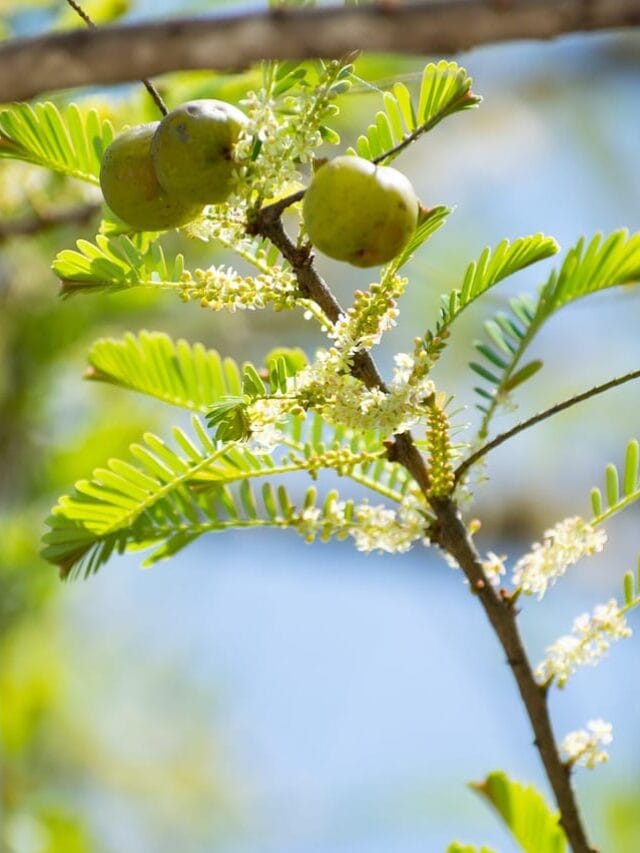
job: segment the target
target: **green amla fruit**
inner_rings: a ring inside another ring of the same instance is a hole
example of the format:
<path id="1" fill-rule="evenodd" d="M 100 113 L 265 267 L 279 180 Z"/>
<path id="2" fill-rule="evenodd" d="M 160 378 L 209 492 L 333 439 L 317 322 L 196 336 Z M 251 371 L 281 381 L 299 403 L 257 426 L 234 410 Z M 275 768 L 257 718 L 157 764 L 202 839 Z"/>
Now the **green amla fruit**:
<path id="1" fill-rule="evenodd" d="M 202 206 L 166 192 L 158 182 L 153 166 L 151 155 L 151 144 L 158 122 L 134 126 L 116 137 L 106 150 L 101 164 L 100 183 L 105 200 L 114 213 L 135 230 L 144 231 L 162 230 L 179 227 L 196 218 L 202 212 Z"/>
<path id="2" fill-rule="evenodd" d="M 201 205 L 224 202 L 230 194 L 238 164 L 234 157 L 234 146 L 243 127 L 247 122 L 246 116 L 237 108 L 222 101 L 210 99 L 188 101 L 168 113 L 160 123 L 153 139 L 152 156 L 158 180 L 167 191 Z"/>
<path id="3" fill-rule="evenodd" d="M 409 180 L 400 172 L 390 167 L 378 166 L 363 158 L 345 155 L 327 162 L 317 170 L 304 196 L 303 209 L 304 224 L 312 244 L 329 257 L 348 262 L 357 267 L 368 267 L 384 264 L 397 256 L 409 241 L 417 225 L 419 202 Z"/>

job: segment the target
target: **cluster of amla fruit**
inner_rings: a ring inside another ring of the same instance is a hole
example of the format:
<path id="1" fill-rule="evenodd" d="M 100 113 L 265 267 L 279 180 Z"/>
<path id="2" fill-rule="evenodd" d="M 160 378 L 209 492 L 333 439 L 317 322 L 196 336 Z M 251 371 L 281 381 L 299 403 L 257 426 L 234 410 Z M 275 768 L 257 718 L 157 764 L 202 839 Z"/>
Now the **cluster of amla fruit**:
<path id="1" fill-rule="evenodd" d="M 182 226 L 198 217 L 205 205 L 222 203 L 230 196 L 241 163 L 235 157 L 235 144 L 248 118 L 236 107 L 218 100 L 193 100 L 169 112 L 162 121 L 135 126 L 121 133 L 106 150 L 101 166 L 100 181 L 106 203 L 133 230 L 163 230 Z M 326 162 L 316 170 L 304 196 L 303 209 L 304 224 L 311 243 L 327 256 L 360 267 L 376 266 L 392 260 L 407 245 L 417 225 L 420 205 L 410 181 L 401 173 L 391 167 L 380 166 L 360 157 L 345 155 Z"/>

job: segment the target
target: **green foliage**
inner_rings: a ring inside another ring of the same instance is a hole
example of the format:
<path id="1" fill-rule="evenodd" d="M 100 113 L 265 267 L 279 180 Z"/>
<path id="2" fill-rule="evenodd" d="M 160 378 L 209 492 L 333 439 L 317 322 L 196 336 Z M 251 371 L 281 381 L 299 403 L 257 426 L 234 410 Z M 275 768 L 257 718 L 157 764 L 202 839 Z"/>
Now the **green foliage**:
<path id="1" fill-rule="evenodd" d="M 410 259 L 420 247 L 443 226 L 452 210 L 442 205 L 438 205 L 428 210 L 423 210 L 420 215 L 418 225 L 413 235 L 401 253 L 386 266 L 383 273 L 383 282 L 389 279 L 399 271 Z"/>
<path id="2" fill-rule="evenodd" d="M 478 350 L 485 359 L 485 363 L 471 363 L 472 369 L 489 383 L 490 388 L 475 388 L 484 401 L 478 407 L 484 414 L 479 433 L 481 440 L 487 436 L 491 420 L 497 409 L 508 397 L 510 392 L 536 374 L 542 365 L 539 360 L 533 360 L 520 367 L 523 356 L 542 325 L 559 309 L 583 297 L 611 287 L 632 283 L 640 280 L 640 233 L 630 236 L 626 230 L 619 230 L 604 239 L 598 233 L 587 245 L 582 238 L 568 253 L 559 271 L 553 272 L 535 299 L 520 297 L 510 301 L 511 315 L 501 312 L 485 324 L 485 331 L 490 341 L 476 344 Z"/>
<path id="3" fill-rule="evenodd" d="M 240 371 L 235 361 L 221 357 L 217 351 L 205 348 L 202 344 L 189 345 L 184 339 L 174 343 L 166 334 L 142 331 L 136 336 L 130 333 L 120 340 L 100 338 L 93 346 L 89 354 L 90 368 L 86 377 L 146 394 L 167 403 L 205 415 L 215 401 L 228 396 L 241 394 L 242 384 Z"/>
<path id="4" fill-rule="evenodd" d="M 412 99 L 411 94 L 403 83 L 395 83 L 392 92 L 385 92 L 383 98 L 384 110 L 377 113 L 374 124 L 369 126 L 366 133 L 358 138 L 355 149 L 348 150 L 370 160 L 376 160 L 386 165 L 394 159 L 397 153 L 382 156 L 411 136 L 415 138 L 433 128 L 442 120 L 456 112 L 476 106 L 481 100 L 471 92 L 472 81 L 464 68 L 459 67 L 456 63 L 443 60 L 436 64 L 430 63 L 424 68 L 417 104 Z"/>
<path id="5" fill-rule="evenodd" d="M 462 844 L 458 842 L 453 842 L 448 847 L 446 853 L 496 853 L 496 851 L 486 846 L 479 847 L 469 844 Z"/>
<path id="6" fill-rule="evenodd" d="M 100 165 L 104 152 L 115 136 L 111 123 L 100 118 L 95 109 L 83 111 L 74 103 L 67 105 L 62 112 L 51 102 L 37 104 L 33 107 L 27 104 L 16 104 L 0 112 L 0 157 L 20 160 L 44 167 L 52 171 L 98 185 Z"/>
<path id="7" fill-rule="evenodd" d="M 605 471 L 605 483 L 604 498 L 599 488 L 594 487 L 591 492 L 591 501 L 593 516 L 592 524 L 600 524 L 623 509 L 640 499 L 640 479 L 639 474 L 640 446 L 635 439 L 628 442 L 622 476 L 614 464 L 609 464 Z"/>
<path id="8" fill-rule="evenodd" d="M 149 233 L 145 233 L 132 237 L 124 236 L 108 237 L 101 234 L 97 235 L 94 243 L 84 240 L 77 241 L 77 250 L 64 250 L 57 255 L 52 266 L 54 273 L 62 280 L 62 295 L 108 290 L 115 292 L 135 287 L 149 287 L 179 290 L 184 269 L 184 257 L 179 253 L 171 262 L 166 259 L 162 248 Z"/>
<path id="9" fill-rule="evenodd" d="M 626 572 L 623 579 L 623 590 L 624 610 L 628 611 L 640 605 L 640 556 L 635 573 L 630 571 Z"/>
<path id="10" fill-rule="evenodd" d="M 439 330 L 444 326 L 448 326 L 472 303 L 492 287 L 511 275 L 535 263 L 551 256 L 559 251 L 559 247 L 555 239 L 539 234 L 517 239 L 512 243 L 505 239 L 493 250 L 486 246 L 478 260 L 470 263 L 465 273 L 462 288 L 453 290 L 448 296 L 444 297 L 439 324 Z"/>
<path id="11" fill-rule="evenodd" d="M 472 788 L 486 799 L 494 807 L 525 853 L 565 853 L 567 846 L 566 838 L 559 822 L 559 813 L 551 810 L 540 793 L 532 786 L 526 786 L 512 780 L 503 772 L 497 771 L 488 775 L 484 782 L 472 784 Z"/>
<path id="12" fill-rule="evenodd" d="M 91 479 L 78 482 L 72 495 L 61 498 L 48 521 L 50 532 L 45 535 L 43 556 L 59 566 L 63 577 L 81 574 L 88 575 L 98 570 L 114 552 L 121 553 L 128 549 L 154 548 L 145 565 L 171 556 L 204 533 L 238 527 L 273 526 L 282 527 L 295 526 L 302 520 L 284 486 L 274 489 L 270 482 L 264 483 L 259 503 L 248 482 L 252 478 L 276 475 L 302 469 L 305 465 L 292 463 L 277 466 L 269 456 L 256 456 L 245 447 L 213 442 L 198 420 L 193 418 L 191 436 L 179 428 L 173 430 L 176 451 L 152 433 L 145 434 L 142 444 L 133 444 L 130 449 L 137 465 L 117 459 L 110 459 L 106 467 L 95 470 Z M 303 503 L 305 509 L 316 505 L 316 491 L 309 489 Z M 331 508 L 325 501 L 324 509 L 329 512 Z"/>

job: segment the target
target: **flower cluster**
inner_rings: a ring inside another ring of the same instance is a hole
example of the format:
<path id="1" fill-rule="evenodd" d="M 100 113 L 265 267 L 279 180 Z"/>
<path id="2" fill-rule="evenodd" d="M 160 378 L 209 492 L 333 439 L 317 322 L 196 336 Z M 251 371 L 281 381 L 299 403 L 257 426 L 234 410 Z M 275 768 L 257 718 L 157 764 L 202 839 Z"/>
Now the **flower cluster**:
<path id="1" fill-rule="evenodd" d="M 583 766 L 592 769 L 598 764 L 606 762 L 609 756 L 606 750 L 602 749 L 600 745 L 608 745 L 613 739 L 611 724 L 601 719 L 588 721 L 585 728 L 567 734 L 560 744 L 560 750 L 567 764 Z"/>
<path id="2" fill-rule="evenodd" d="M 394 326 L 399 313 L 396 301 L 406 287 L 408 280 L 399 276 L 393 276 L 383 284 L 377 283 L 372 284 L 369 291 L 356 291 L 353 306 L 337 321 L 330 334 L 335 342 L 336 347 L 350 354 L 360 349 L 368 350 L 380 342 L 383 334 Z"/>
<path id="3" fill-rule="evenodd" d="M 631 636 L 631 629 L 627 626 L 624 613 L 619 607 L 615 599 L 611 599 L 608 603 L 596 606 L 591 615 L 584 613 L 574 620 L 572 634 L 562 636 L 546 649 L 546 658 L 536 668 L 536 676 L 543 684 L 555 679 L 557 687 L 563 687 L 568 679 L 581 665 L 596 665 L 614 640 Z"/>
<path id="4" fill-rule="evenodd" d="M 513 584 L 527 595 L 536 594 L 540 600 L 549 586 L 553 585 L 565 572 L 568 567 L 576 563 L 582 557 L 602 551 L 607 540 L 606 533 L 601 530 L 595 530 L 590 524 L 580 517 L 573 517 L 565 520 L 545 532 L 543 543 L 535 543 L 530 553 L 525 555 L 516 563 L 513 573 Z"/>
<path id="5" fill-rule="evenodd" d="M 205 270 L 198 269 L 192 274 L 186 270 L 181 276 L 181 287 L 180 294 L 183 301 L 198 300 L 203 307 L 217 311 L 225 309 L 231 311 L 261 309 L 269 305 L 276 310 L 292 309 L 295 305 L 296 281 L 290 270 L 275 266 L 269 273 L 261 273 L 255 276 L 243 276 L 230 267 L 220 266 L 213 266 Z"/>
<path id="6" fill-rule="evenodd" d="M 323 126 L 323 122 L 336 113 L 335 97 L 349 83 L 345 79 L 337 80 L 347 69 L 342 61 L 328 62 L 313 86 L 297 86 L 294 94 L 287 94 L 282 107 L 273 93 L 279 88 L 272 79 L 256 92 L 249 92 L 242 103 L 249 120 L 235 146 L 236 159 L 248 163 L 238 176 L 239 195 L 253 194 L 259 202 L 276 197 L 284 192 L 294 191 L 300 179 L 300 167 L 311 160 L 313 152 L 324 142 L 338 142 L 340 137 Z"/>
<path id="7" fill-rule="evenodd" d="M 406 430 L 425 416 L 424 400 L 434 394 L 435 388 L 432 382 L 424 377 L 414 382 L 412 355 L 404 354 L 395 355 L 396 368 L 387 392 L 377 388 L 368 388 L 349 374 L 352 358 L 352 352 L 333 347 L 329 350 L 321 350 L 317 353 L 315 361 L 295 376 L 295 392 L 305 408 L 314 408 L 328 423 L 341 425 L 357 430 L 367 430 L 378 429 L 387 434 Z"/>
<path id="8" fill-rule="evenodd" d="M 323 509 L 316 506 L 305 507 L 293 520 L 295 527 L 308 542 L 313 542 L 317 535 L 326 541 L 332 536 L 339 538 L 352 537 L 358 550 L 367 553 L 375 551 L 382 553 L 405 553 L 419 539 L 428 544 L 425 532 L 425 519 L 420 510 L 420 504 L 413 497 L 408 497 L 396 511 L 383 505 L 373 506 L 366 501 L 355 505 L 350 501 L 333 500 L 326 503 Z"/>

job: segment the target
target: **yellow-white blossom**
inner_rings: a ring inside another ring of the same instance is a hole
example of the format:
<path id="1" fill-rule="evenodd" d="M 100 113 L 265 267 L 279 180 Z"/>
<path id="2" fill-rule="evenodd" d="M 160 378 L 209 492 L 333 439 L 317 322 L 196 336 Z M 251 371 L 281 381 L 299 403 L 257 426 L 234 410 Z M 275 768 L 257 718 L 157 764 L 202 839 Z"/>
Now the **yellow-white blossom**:
<path id="1" fill-rule="evenodd" d="M 580 558 L 602 551 L 607 539 L 605 531 L 595 529 L 583 519 L 577 516 L 566 519 L 544 533 L 544 541 L 533 545 L 531 552 L 522 557 L 515 565 L 513 573 L 513 584 L 527 595 L 535 594 L 541 599 L 548 587 L 553 585 L 565 572 L 568 567 L 576 563 Z"/>
<path id="2" fill-rule="evenodd" d="M 631 629 L 627 626 L 625 616 L 615 599 L 611 599 L 608 603 L 596 606 L 591 615 L 584 613 L 574 620 L 572 634 L 562 636 L 546 649 L 546 658 L 537 666 L 535 673 L 541 684 L 554 680 L 558 687 L 563 687 L 568 679 L 581 665 L 596 665 L 614 640 L 631 636 Z"/>
<path id="3" fill-rule="evenodd" d="M 608 761 L 609 756 L 606 750 L 602 749 L 600 745 L 608 745 L 613 739 L 611 724 L 601 719 L 588 721 L 585 728 L 567 734 L 560 744 L 560 750 L 565 761 L 570 764 L 582 766 L 592 769 L 598 764 Z"/>

